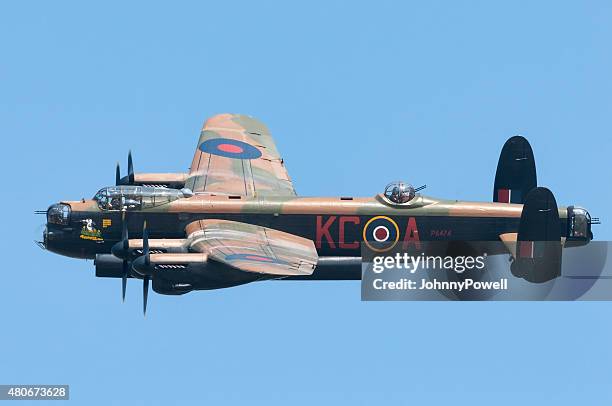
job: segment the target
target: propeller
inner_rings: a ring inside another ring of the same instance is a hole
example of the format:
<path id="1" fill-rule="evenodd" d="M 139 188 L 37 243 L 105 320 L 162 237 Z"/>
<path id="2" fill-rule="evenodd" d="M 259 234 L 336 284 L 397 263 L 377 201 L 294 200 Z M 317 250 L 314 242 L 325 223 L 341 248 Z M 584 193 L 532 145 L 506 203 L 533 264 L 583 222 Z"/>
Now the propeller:
<path id="1" fill-rule="evenodd" d="M 127 284 L 127 280 L 129 276 L 129 244 L 128 225 L 126 217 L 127 215 L 126 211 L 123 211 L 121 217 L 121 223 L 122 227 L 121 240 L 114 244 L 111 249 L 111 253 L 118 258 L 122 259 L 122 300 L 125 301 L 126 290 Z"/>
<path id="2" fill-rule="evenodd" d="M 142 256 L 133 260 L 131 265 L 135 272 L 143 276 L 143 314 L 146 315 L 149 286 L 151 278 L 150 274 L 151 270 L 150 250 L 149 245 L 149 236 L 146 219 L 143 224 L 142 241 L 143 241 Z M 130 257 L 129 252 L 129 245 L 128 224 L 126 218 L 127 212 L 123 211 L 121 216 L 122 228 L 121 240 L 114 244 L 111 250 L 112 254 L 118 258 L 122 259 L 122 300 L 125 301 L 127 282 L 130 273 L 129 262 Z"/>
<path id="3" fill-rule="evenodd" d="M 132 267 L 135 273 L 142 276 L 143 280 L 143 313 L 146 315 L 148 297 L 149 283 L 151 279 L 151 274 L 154 270 L 151 266 L 150 250 L 149 245 L 149 236 L 146 219 L 143 225 L 142 240 L 143 242 L 142 255 L 136 258 L 132 262 Z M 114 252 L 120 253 L 120 248 L 121 241 L 113 247 Z"/>
<path id="4" fill-rule="evenodd" d="M 128 175 L 124 178 L 121 177 L 120 166 L 117 162 L 116 169 L 116 179 L 115 184 L 116 186 L 125 185 L 133 185 L 135 181 L 135 177 L 133 165 L 133 160 L 131 150 L 128 153 Z"/>

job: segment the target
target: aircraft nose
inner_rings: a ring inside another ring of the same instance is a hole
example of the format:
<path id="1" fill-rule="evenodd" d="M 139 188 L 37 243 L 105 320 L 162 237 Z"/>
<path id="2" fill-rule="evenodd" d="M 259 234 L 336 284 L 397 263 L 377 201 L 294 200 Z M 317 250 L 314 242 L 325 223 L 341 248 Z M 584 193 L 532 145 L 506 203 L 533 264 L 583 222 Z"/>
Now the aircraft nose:
<path id="1" fill-rule="evenodd" d="M 36 241 L 37 245 L 46 250 L 64 255 L 71 253 L 71 231 L 58 226 L 52 222 L 48 222 L 42 233 L 42 241 Z"/>
<path id="2" fill-rule="evenodd" d="M 54 203 L 46 211 L 37 211 L 38 214 L 46 214 L 46 223 L 42 235 L 42 241 L 35 241 L 40 247 L 54 252 L 58 246 L 59 243 L 68 237 L 69 233 L 66 227 L 70 225 L 71 213 L 72 211 L 70 205 L 62 203 Z"/>

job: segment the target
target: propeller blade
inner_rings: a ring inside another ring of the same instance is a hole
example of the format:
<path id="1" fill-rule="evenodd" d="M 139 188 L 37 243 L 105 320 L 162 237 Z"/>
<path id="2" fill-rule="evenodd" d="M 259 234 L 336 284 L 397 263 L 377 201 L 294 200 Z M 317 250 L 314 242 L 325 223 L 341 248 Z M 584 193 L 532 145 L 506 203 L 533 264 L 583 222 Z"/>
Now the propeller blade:
<path id="1" fill-rule="evenodd" d="M 131 149 L 128 154 L 128 181 L 130 185 L 134 184 L 135 177 L 134 174 L 133 163 Z"/>
<path id="2" fill-rule="evenodd" d="M 127 285 L 127 261 L 123 261 L 124 265 L 124 273 L 122 279 L 122 302 L 125 302 L 126 291 Z"/>
<path id="3" fill-rule="evenodd" d="M 146 315 L 147 305 L 148 298 L 149 282 L 149 276 L 144 276 L 143 283 L 143 315 L 147 316 Z"/>
<path id="4" fill-rule="evenodd" d="M 121 184 L 121 180 L 120 167 L 119 163 L 117 161 L 116 168 L 116 186 L 119 186 Z"/>
<path id="5" fill-rule="evenodd" d="M 122 228 L 122 233 L 121 235 L 124 254 L 127 255 L 129 248 L 129 243 L 128 228 L 126 218 L 126 211 L 123 211 L 121 216 Z M 129 264 L 125 256 L 122 262 L 122 301 L 125 302 L 126 291 L 127 285 L 127 281 L 129 274 Z"/>
<path id="6" fill-rule="evenodd" d="M 145 219 L 143 226 L 143 254 L 145 258 L 145 264 L 148 265 L 150 264 L 150 254 L 148 238 L 148 234 L 147 223 Z"/>
<path id="7" fill-rule="evenodd" d="M 124 245 L 128 238 L 128 230 L 126 218 L 126 211 L 123 211 L 122 214 L 121 218 L 122 224 L 122 237 L 121 237 L 124 242 Z"/>
<path id="8" fill-rule="evenodd" d="M 150 263 L 150 254 L 148 238 L 148 234 L 147 223 L 145 219 L 143 226 L 143 253 L 145 264 L 147 267 Z M 147 303 L 148 299 L 148 295 L 150 276 L 148 275 L 144 275 L 143 280 L 143 314 L 146 316 Z"/>

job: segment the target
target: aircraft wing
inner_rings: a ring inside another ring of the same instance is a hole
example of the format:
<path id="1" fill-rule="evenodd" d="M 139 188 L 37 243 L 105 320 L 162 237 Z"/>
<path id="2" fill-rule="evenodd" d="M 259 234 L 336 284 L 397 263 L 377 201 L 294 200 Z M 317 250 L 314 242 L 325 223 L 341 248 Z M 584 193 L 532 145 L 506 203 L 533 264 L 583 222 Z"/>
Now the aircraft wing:
<path id="1" fill-rule="evenodd" d="M 249 116 L 233 114 L 220 114 L 210 118 L 204 124 L 185 186 L 195 192 L 248 196 L 295 196 L 296 194 L 285 167 L 267 127 L 259 121 Z"/>
<path id="2" fill-rule="evenodd" d="M 207 254 L 208 258 L 242 271 L 281 276 L 306 276 L 312 274 L 318 261 L 318 256 L 313 241 L 291 234 L 255 225 L 225 220 L 208 219 L 195 221 L 187 226 L 186 232 L 191 242 L 190 246 L 192 250 Z"/>

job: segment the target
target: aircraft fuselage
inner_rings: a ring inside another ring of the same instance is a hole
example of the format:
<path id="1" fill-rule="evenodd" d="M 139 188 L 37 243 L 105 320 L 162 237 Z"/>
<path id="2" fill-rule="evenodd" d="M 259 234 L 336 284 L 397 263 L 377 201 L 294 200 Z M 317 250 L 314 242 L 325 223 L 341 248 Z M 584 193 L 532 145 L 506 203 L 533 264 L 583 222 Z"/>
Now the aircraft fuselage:
<path id="1" fill-rule="evenodd" d="M 372 221 L 381 221 L 391 235 L 380 235 L 399 248 L 422 241 L 499 241 L 500 234 L 517 232 L 522 210 L 521 204 L 461 202 L 452 200 L 440 200 L 420 196 L 412 207 L 395 207 L 385 203 L 382 197 L 364 198 L 272 198 L 246 199 L 237 197 L 196 195 L 190 198 L 184 198 L 153 209 L 127 211 L 126 218 L 130 235 L 134 238 L 142 238 L 142 225 L 146 219 L 151 238 L 184 238 L 186 225 L 196 220 L 213 218 L 254 224 L 294 234 L 314 241 L 319 257 L 354 257 L 360 255 L 360 242 L 375 236 Z M 44 238 L 47 249 L 65 256 L 94 259 L 96 254 L 109 253 L 112 246 L 121 239 L 121 211 L 101 210 L 94 200 L 63 202 L 71 208 L 67 225 L 48 223 Z M 567 208 L 560 208 L 561 236 L 567 236 Z"/>

